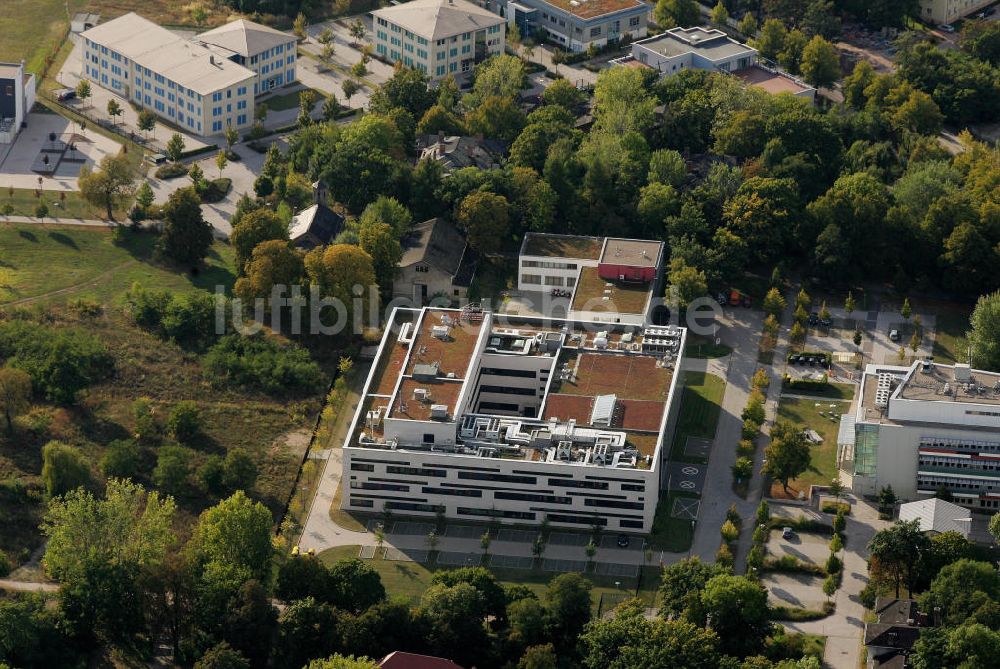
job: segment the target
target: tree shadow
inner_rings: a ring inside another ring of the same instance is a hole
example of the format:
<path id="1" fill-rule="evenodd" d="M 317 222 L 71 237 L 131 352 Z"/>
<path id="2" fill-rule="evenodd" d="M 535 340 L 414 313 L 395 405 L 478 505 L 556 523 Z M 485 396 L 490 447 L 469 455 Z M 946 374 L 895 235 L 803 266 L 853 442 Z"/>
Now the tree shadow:
<path id="1" fill-rule="evenodd" d="M 19 230 L 19 236 L 26 240 L 34 243 L 38 243 L 38 239 L 36 235 L 32 232 L 27 230 Z"/>
<path id="2" fill-rule="evenodd" d="M 73 239 L 64 233 L 56 232 L 49 232 L 49 237 L 56 242 L 70 247 L 79 251 L 79 247 Z"/>

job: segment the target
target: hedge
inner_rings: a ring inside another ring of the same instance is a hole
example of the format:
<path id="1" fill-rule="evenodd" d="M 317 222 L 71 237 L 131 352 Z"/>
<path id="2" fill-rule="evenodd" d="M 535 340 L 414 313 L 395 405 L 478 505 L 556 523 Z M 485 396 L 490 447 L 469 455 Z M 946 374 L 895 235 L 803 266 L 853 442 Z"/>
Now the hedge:
<path id="1" fill-rule="evenodd" d="M 820 508 L 822 512 L 826 513 L 835 514 L 842 511 L 845 515 L 850 515 L 851 507 L 849 503 L 845 502 L 839 502 L 828 500 L 822 503 Z"/>
<path id="2" fill-rule="evenodd" d="M 168 163 L 158 168 L 154 173 L 156 178 L 166 180 L 176 178 L 187 175 L 189 168 L 185 165 L 181 163 Z"/>
<path id="3" fill-rule="evenodd" d="M 830 367 L 832 363 L 832 355 L 830 352 L 822 351 L 804 351 L 798 352 L 789 352 L 786 356 L 786 362 L 790 362 L 792 356 L 799 356 L 800 358 L 803 356 L 817 358 L 823 358 L 827 367 Z"/>
<path id="4" fill-rule="evenodd" d="M 777 606 L 771 608 L 771 620 L 776 621 L 787 621 L 798 622 L 816 620 L 827 617 L 833 613 L 836 607 L 835 603 L 827 601 L 823 603 L 822 610 L 814 610 L 796 607 Z"/>
<path id="5" fill-rule="evenodd" d="M 822 566 L 800 560 L 794 556 L 790 555 L 786 555 L 779 558 L 774 558 L 766 559 L 761 570 L 768 571 L 791 573 L 804 573 L 819 576 L 826 576 L 828 571 Z"/>
<path id="6" fill-rule="evenodd" d="M 230 190 L 232 183 L 231 179 L 223 177 L 223 178 L 214 179 L 207 182 L 207 185 L 201 193 L 201 199 L 203 203 L 213 203 L 218 202 L 224 198 Z"/>
<path id="7" fill-rule="evenodd" d="M 778 528 L 789 527 L 796 531 L 810 533 L 822 534 L 828 536 L 832 536 L 834 532 L 833 526 L 821 521 L 805 517 L 791 518 L 772 516 L 770 524 L 772 528 Z"/>
<path id="8" fill-rule="evenodd" d="M 212 144 L 192 149 L 181 152 L 180 157 L 181 160 L 205 154 L 216 152 L 219 148 L 217 144 Z"/>
<path id="9" fill-rule="evenodd" d="M 794 379 L 786 375 L 783 381 L 783 388 L 788 389 L 813 390 L 821 390 L 826 388 L 829 383 L 827 375 L 825 373 L 821 380 L 805 379 L 800 378 Z"/>

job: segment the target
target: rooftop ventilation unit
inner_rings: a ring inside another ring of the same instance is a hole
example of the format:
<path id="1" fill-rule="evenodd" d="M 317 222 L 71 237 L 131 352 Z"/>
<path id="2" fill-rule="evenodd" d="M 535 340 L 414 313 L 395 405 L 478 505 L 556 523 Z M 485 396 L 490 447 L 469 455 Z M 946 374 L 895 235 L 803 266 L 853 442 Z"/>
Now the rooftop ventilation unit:
<path id="1" fill-rule="evenodd" d="M 448 326 L 442 325 L 432 326 L 432 337 L 443 340 L 447 338 L 449 333 L 449 329 Z"/>
<path id="2" fill-rule="evenodd" d="M 971 367 L 967 364 L 958 363 L 954 365 L 954 376 L 956 381 L 967 382 L 971 380 Z"/>
<path id="3" fill-rule="evenodd" d="M 448 419 L 448 406 L 443 404 L 435 404 L 431 406 L 431 418 L 436 419 Z"/>
<path id="4" fill-rule="evenodd" d="M 413 391 L 413 398 L 420 401 L 425 401 L 430 398 L 430 394 L 427 388 L 415 388 Z"/>

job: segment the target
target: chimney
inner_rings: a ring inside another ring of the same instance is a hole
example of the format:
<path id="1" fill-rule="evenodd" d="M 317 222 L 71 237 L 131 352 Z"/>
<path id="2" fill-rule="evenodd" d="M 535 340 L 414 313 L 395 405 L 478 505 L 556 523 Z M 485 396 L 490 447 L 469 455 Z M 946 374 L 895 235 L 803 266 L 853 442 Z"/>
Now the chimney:
<path id="1" fill-rule="evenodd" d="M 312 187 L 314 198 L 315 204 L 323 204 L 325 197 L 325 191 L 324 186 L 321 180 L 316 180 L 318 181 L 313 182 Z"/>

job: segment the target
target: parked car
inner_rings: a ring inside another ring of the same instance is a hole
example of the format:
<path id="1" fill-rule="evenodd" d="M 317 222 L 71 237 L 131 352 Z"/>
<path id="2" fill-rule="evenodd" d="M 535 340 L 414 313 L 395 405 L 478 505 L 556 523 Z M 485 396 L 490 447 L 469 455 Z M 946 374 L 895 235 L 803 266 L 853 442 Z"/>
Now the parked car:
<path id="1" fill-rule="evenodd" d="M 833 323 L 831 318 L 827 317 L 828 318 L 823 318 L 819 319 L 819 324 L 825 327 L 831 327 Z"/>
<path id="2" fill-rule="evenodd" d="M 723 305 L 723 306 L 727 304 L 727 299 L 726 294 L 721 292 L 716 295 L 716 300 L 718 304 Z"/>
<path id="3" fill-rule="evenodd" d="M 939 26 L 939 28 L 942 32 L 950 33 L 954 33 L 956 29 L 952 25 L 948 24 L 943 24 Z"/>
<path id="4" fill-rule="evenodd" d="M 71 89 L 62 89 L 56 92 L 56 97 L 58 101 L 66 101 L 71 100 L 76 98 L 76 94 L 75 90 Z"/>
<path id="5" fill-rule="evenodd" d="M 740 291 L 734 289 L 730 291 L 729 300 L 729 304 L 732 306 L 738 306 L 741 304 L 742 298 Z"/>
<path id="6" fill-rule="evenodd" d="M 742 306 L 746 308 L 750 308 L 752 305 L 752 298 L 748 295 L 744 294 L 742 297 Z"/>
<path id="7" fill-rule="evenodd" d="M 892 329 L 889 333 L 889 337 L 890 341 L 897 342 L 900 340 L 900 335 L 898 329 Z"/>
<path id="8" fill-rule="evenodd" d="M 812 312 L 809 314 L 808 321 L 809 325 L 815 326 L 819 321 L 819 317 L 818 312 Z"/>
<path id="9" fill-rule="evenodd" d="M 147 154 L 144 156 L 144 160 L 149 163 L 155 165 L 160 165 L 166 162 L 167 158 L 165 155 L 158 153 L 154 153 L 152 154 Z"/>
<path id="10" fill-rule="evenodd" d="M 782 530 L 782 538 L 786 540 L 791 539 L 794 535 L 794 530 L 790 527 L 784 527 Z"/>
<path id="11" fill-rule="evenodd" d="M 622 548 L 627 548 L 630 543 L 630 537 L 626 535 L 622 534 L 617 536 L 617 545 Z"/>

